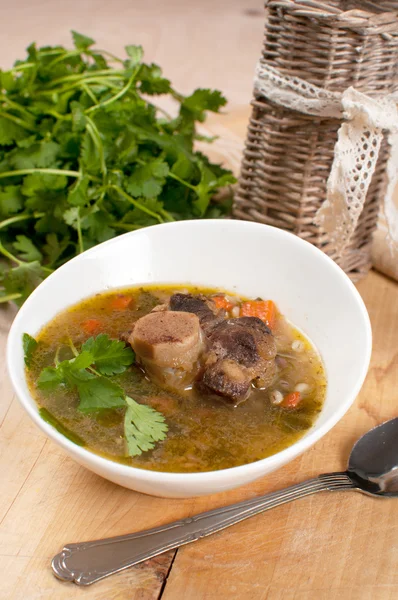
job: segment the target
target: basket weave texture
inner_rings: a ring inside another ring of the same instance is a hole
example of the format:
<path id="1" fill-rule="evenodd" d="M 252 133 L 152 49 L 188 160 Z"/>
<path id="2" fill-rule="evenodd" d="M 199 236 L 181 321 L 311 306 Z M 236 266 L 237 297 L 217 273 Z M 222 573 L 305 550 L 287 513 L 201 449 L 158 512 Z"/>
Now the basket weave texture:
<path id="1" fill-rule="evenodd" d="M 262 56 L 262 61 L 278 69 L 284 75 L 296 76 L 329 91 L 342 92 L 350 86 L 376 99 L 398 90 L 398 1 L 373 2 L 332 0 L 328 2 L 283 0 L 279 1 L 267 0 L 266 5 L 268 12 Z M 291 231 L 322 249 L 328 244 L 327 234 L 314 223 L 315 216 L 326 197 L 326 187 L 334 156 L 334 148 L 341 123 L 339 119 L 307 115 L 272 103 L 255 90 L 239 180 L 234 202 L 234 217 L 265 223 Z M 369 187 L 364 207 L 349 243 L 341 254 L 329 253 L 354 281 L 364 276 L 371 266 L 370 255 L 372 233 L 376 227 L 381 200 L 384 196 L 386 185 L 386 162 L 389 150 L 387 142 L 383 140 L 376 169 Z"/>

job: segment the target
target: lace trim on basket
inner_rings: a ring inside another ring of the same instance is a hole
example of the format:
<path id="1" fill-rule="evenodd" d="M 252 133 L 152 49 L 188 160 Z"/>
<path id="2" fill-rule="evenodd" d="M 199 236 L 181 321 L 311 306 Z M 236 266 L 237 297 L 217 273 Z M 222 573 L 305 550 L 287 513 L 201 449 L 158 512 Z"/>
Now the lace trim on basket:
<path id="1" fill-rule="evenodd" d="M 397 107 L 398 95 L 391 94 L 379 99 L 374 99 L 350 87 L 341 93 L 325 90 L 296 76 L 283 75 L 279 70 L 261 61 L 257 64 L 254 86 L 257 93 L 278 105 L 306 114 L 343 120 L 338 133 L 333 162 L 327 185 L 327 198 L 316 214 L 315 223 L 328 233 L 330 240 L 329 250 L 333 250 L 340 254 L 348 244 L 354 232 L 365 202 L 367 193 L 376 165 L 383 136 L 386 131 L 391 149 L 387 165 L 388 184 L 384 203 L 384 211 L 388 227 L 390 242 L 398 243 L 398 209 L 394 203 L 393 195 L 398 178 L 398 112 Z"/>

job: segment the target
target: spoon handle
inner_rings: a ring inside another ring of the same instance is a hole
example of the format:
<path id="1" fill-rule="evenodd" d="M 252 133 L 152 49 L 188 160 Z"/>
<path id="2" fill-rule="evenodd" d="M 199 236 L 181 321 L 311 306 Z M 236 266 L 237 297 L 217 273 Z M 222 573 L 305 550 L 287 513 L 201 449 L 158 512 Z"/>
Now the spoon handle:
<path id="1" fill-rule="evenodd" d="M 53 558 L 52 567 L 54 574 L 61 580 L 74 582 L 79 585 L 88 585 L 115 573 L 167 551 L 195 541 L 269 509 L 302 497 L 322 491 L 342 490 L 356 487 L 346 473 L 334 473 L 323 475 L 305 482 L 291 486 L 283 490 L 274 492 L 228 506 L 205 512 L 155 528 L 131 534 L 99 540 L 66 545 L 61 552 Z"/>

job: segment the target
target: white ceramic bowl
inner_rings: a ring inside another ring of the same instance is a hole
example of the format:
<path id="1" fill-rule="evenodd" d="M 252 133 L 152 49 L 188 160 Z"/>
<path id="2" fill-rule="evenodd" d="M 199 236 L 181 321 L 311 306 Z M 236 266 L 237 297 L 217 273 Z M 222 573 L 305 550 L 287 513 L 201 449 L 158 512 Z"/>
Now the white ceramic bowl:
<path id="1" fill-rule="evenodd" d="M 209 494 L 234 488 L 263 476 L 289 462 L 311 446 L 331 429 L 350 407 L 359 391 L 366 375 L 371 353 L 371 329 L 368 314 L 361 298 L 351 281 L 336 264 L 315 247 L 293 235 L 276 228 L 244 221 L 224 220 L 197 220 L 159 225 L 123 235 L 100 245 L 78 256 L 56 271 L 35 290 L 19 311 L 9 334 L 7 356 L 9 373 L 18 398 L 34 422 L 75 460 L 97 474 L 125 487 L 145 493 L 165 497 L 186 497 Z M 283 314 L 309 337 L 318 349 L 326 367 L 328 386 L 325 404 L 314 426 L 297 442 L 277 454 L 250 464 L 213 472 L 186 474 L 165 473 L 139 469 L 112 462 L 74 444 L 41 419 L 25 380 L 22 344 L 22 333 L 27 332 L 33 336 L 60 311 L 88 296 L 109 289 L 153 282 L 160 283 L 188 283 L 219 287 L 253 297 L 261 296 L 275 301 Z"/>

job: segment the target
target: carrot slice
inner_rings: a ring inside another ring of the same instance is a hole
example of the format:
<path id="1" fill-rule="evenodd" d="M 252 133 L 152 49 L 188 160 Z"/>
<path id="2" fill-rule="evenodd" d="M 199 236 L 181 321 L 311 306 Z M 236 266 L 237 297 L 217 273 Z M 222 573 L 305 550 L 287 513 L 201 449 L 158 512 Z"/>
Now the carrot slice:
<path id="1" fill-rule="evenodd" d="M 82 323 L 82 327 L 85 333 L 91 335 L 97 332 L 101 329 L 102 324 L 100 323 L 102 322 L 97 319 L 88 319 Z"/>
<path id="2" fill-rule="evenodd" d="M 113 297 L 112 297 L 110 301 L 110 307 L 114 310 L 118 310 L 122 311 L 127 309 L 131 303 L 132 299 L 130 296 L 124 295 L 117 295 Z"/>
<path id="3" fill-rule="evenodd" d="M 226 297 L 222 295 L 218 295 L 220 296 L 213 296 L 212 299 L 218 309 L 223 309 L 227 311 L 230 311 L 234 306 L 234 304 L 229 301 L 228 301 Z"/>
<path id="4" fill-rule="evenodd" d="M 300 392 L 293 392 L 286 395 L 280 405 L 286 408 L 296 408 L 300 402 L 301 400 L 301 396 Z"/>
<path id="5" fill-rule="evenodd" d="M 259 300 L 253 300 L 251 301 L 243 302 L 241 308 L 241 316 L 250 317 L 258 317 L 263 321 L 272 329 L 275 324 L 276 314 L 276 307 L 274 302 L 270 300 L 265 301 Z"/>

